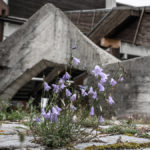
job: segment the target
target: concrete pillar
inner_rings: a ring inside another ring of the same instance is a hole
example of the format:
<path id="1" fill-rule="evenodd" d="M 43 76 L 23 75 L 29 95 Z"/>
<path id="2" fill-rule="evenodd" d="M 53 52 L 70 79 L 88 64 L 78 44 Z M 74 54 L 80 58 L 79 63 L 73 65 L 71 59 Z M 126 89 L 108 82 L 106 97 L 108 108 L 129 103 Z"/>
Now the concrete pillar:
<path id="1" fill-rule="evenodd" d="M 116 7 L 116 0 L 106 0 L 106 8 L 109 9 L 113 9 L 111 8 Z"/>

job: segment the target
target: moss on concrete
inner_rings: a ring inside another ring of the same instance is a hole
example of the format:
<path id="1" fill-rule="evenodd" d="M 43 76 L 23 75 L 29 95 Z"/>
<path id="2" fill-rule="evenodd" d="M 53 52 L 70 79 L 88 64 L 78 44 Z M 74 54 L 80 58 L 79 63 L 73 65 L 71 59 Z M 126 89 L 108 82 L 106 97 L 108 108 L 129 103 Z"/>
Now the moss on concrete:
<path id="1" fill-rule="evenodd" d="M 142 148 L 146 148 L 150 147 L 150 142 L 146 143 L 118 143 L 109 145 L 97 146 L 91 146 L 84 149 L 86 150 L 109 150 L 124 149 L 135 149 Z"/>

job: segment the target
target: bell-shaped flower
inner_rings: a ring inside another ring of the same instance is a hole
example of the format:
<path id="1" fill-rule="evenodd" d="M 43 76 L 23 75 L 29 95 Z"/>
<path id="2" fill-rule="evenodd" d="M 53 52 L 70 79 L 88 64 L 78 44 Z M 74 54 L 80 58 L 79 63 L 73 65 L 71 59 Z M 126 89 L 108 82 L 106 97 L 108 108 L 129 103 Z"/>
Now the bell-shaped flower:
<path id="1" fill-rule="evenodd" d="M 73 112 L 77 110 L 77 108 L 72 104 L 70 104 L 70 108 Z"/>
<path id="2" fill-rule="evenodd" d="M 58 122 L 58 119 L 57 114 L 53 113 L 51 113 L 50 117 L 50 121 L 56 123 Z"/>
<path id="3" fill-rule="evenodd" d="M 118 83 L 112 78 L 111 78 L 110 83 L 111 86 L 114 86 Z"/>
<path id="4" fill-rule="evenodd" d="M 111 96 L 109 96 L 108 101 L 110 105 L 113 105 L 115 103 Z"/>
<path id="5" fill-rule="evenodd" d="M 76 65 L 78 65 L 80 62 L 81 61 L 77 58 L 73 57 L 73 60 Z"/>
<path id="6" fill-rule="evenodd" d="M 46 81 L 45 83 L 44 81 L 44 91 L 48 92 L 51 88 Z"/>
<path id="7" fill-rule="evenodd" d="M 66 87 L 64 83 L 60 85 L 60 89 L 64 89 Z"/>
<path id="8" fill-rule="evenodd" d="M 100 81 L 98 84 L 99 91 L 101 92 L 105 91 L 105 89 L 103 85 L 102 85 Z"/>
<path id="9" fill-rule="evenodd" d="M 101 68 L 97 65 L 96 65 L 93 71 L 91 72 L 93 72 L 95 77 L 98 77 L 101 73 L 103 69 Z"/>
<path id="10" fill-rule="evenodd" d="M 50 118 L 51 112 L 50 110 L 49 112 L 44 115 L 43 117 L 47 120 Z"/>
<path id="11" fill-rule="evenodd" d="M 90 111 L 90 115 L 93 116 L 95 114 L 94 111 L 94 107 L 92 106 Z"/>
<path id="12" fill-rule="evenodd" d="M 109 80 L 108 79 L 109 74 L 106 74 L 102 72 L 100 73 L 101 79 L 100 83 L 102 84 L 107 82 L 105 81 Z"/>
<path id="13" fill-rule="evenodd" d="M 96 90 L 93 94 L 92 98 L 95 99 L 97 99 L 97 94 Z"/>
<path id="14" fill-rule="evenodd" d="M 58 112 L 62 111 L 62 109 L 56 105 L 55 107 L 57 111 L 60 111 Z"/>
<path id="15" fill-rule="evenodd" d="M 93 92 L 93 87 L 90 87 L 89 91 L 88 92 L 89 95 L 93 95 L 94 91 Z"/>
<path id="16" fill-rule="evenodd" d="M 62 109 L 56 105 L 55 107 L 58 113 L 58 115 L 60 115 L 60 111 L 61 113 Z"/>
<path id="17" fill-rule="evenodd" d="M 55 107 L 52 107 L 52 113 L 58 115 L 59 115 L 59 113 Z"/>
<path id="18" fill-rule="evenodd" d="M 73 47 L 72 45 L 72 50 L 76 50 L 77 48 L 77 46 L 75 44 Z"/>
<path id="19" fill-rule="evenodd" d="M 60 89 L 59 86 L 60 85 L 52 84 L 53 89 L 55 93 L 58 93 Z"/>
<path id="20" fill-rule="evenodd" d="M 41 113 L 42 116 L 46 114 L 45 110 L 43 109 L 45 108 L 42 108 Z"/>
<path id="21" fill-rule="evenodd" d="M 104 122 L 104 118 L 101 116 L 100 115 L 99 122 L 102 123 Z"/>
<path id="22" fill-rule="evenodd" d="M 77 96 L 78 95 L 74 94 L 71 96 L 71 100 L 74 101 L 75 101 Z"/>
<path id="23" fill-rule="evenodd" d="M 36 117 L 35 122 L 37 123 L 41 122 L 40 121 L 39 117 Z"/>
<path id="24" fill-rule="evenodd" d="M 120 82 L 124 81 L 124 79 L 125 78 L 121 77 L 117 80 Z"/>
<path id="25" fill-rule="evenodd" d="M 47 118 L 50 118 L 51 113 L 50 109 L 49 112 L 47 114 Z"/>
<path id="26" fill-rule="evenodd" d="M 64 84 L 65 80 L 61 78 L 59 80 L 59 84 Z"/>
<path id="27" fill-rule="evenodd" d="M 69 80 L 71 77 L 71 75 L 67 72 L 63 75 L 62 79 L 65 80 Z"/>
<path id="28" fill-rule="evenodd" d="M 81 89 L 81 93 L 83 97 L 87 96 L 89 94 L 83 89 Z"/>
<path id="29" fill-rule="evenodd" d="M 65 92 L 66 93 L 66 97 L 70 97 L 72 94 L 67 88 Z"/>

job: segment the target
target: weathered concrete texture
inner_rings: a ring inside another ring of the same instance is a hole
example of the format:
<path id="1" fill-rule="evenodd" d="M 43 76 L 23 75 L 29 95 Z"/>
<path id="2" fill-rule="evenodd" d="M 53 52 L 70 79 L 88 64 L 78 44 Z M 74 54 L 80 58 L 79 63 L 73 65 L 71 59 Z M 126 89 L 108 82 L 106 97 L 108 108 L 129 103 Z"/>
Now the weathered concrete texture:
<path id="1" fill-rule="evenodd" d="M 142 119 L 145 119 L 150 117 L 150 70 L 150 56 L 146 56 L 148 57 L 142 57 L 130 60 L 125 61 L 120 63 L 121 66 L 123 67 L 127 74 L 126 73 L 124 82 L 118 84 L 118 85 L 114 92 L 114 98 L 116 102 L 116 106 L 115 104 L 114 109 L 115 111 L 117 116 L 124 117 L 131 115 L 133 115 L 136 117 L 141 117 L 142 115 Z M 115 64 L 106 65 L 104 70 L 111 73 L 117 71 L 117 66 L 119 65 L 115 63 Z"/>
<path id="2" fill-rule="evenodd" d="M 0 150 L 3 149 L 11 150 L 25 148 L 23 149 L 30 148 L 28 149 L 44 150 L 45 148 L 40 146 L 39 144 L 36 144 L 32 141 L 34 141 L 34 138 L 31 136 L 25 136 L 25 137 L 25 141 L 21 144 L 19 139 L 18 132 L 24 133 L 24 135 L 25 135 L 27 130 L 28 130 L 28 126 L 27 128 L 26 126 L 22 124 L 16 123 L 15 122 L 13 123 L 8 122 L 6 125 L 6 123 L 2 123 L 2 125 L 0 125 Z"/>
<path id="3" fill-rule="evenodd" d="M 123 43 L 121 44 L 120 53 L 129 55 L 138 56 L 149 56 L 150 54 L 150 47 L 142 46 L 136 46 L 132 44 L 127 43 Z"/>
<path id="4" fill-rule="evenodd" d="M 79 31 L 65 15 L 65 14 L 51 4 L 47 4 L 42 8 L 34 15 L 30 18 L 28 22 L 23 25 L 20 29 L 6 40 L 0 45 L 0 73 L 0 99 L 6 99 L 10 98 L 26 83 L 33 77 L 49 66 L 55 66 L 67 64 L 67 62 L 72 54 L 75 57 L 80 58 L 81 62 L 79 66 L 74 65 L 74 67 L 78 69 L 83 70 L 91 71 L 96 64 L 105 65 L 111 63 L 119 61 L 98 47 L 93 43 Z M 76 45 L 79 46 L 77 50 L 72 52 L 72 46 Z"/>

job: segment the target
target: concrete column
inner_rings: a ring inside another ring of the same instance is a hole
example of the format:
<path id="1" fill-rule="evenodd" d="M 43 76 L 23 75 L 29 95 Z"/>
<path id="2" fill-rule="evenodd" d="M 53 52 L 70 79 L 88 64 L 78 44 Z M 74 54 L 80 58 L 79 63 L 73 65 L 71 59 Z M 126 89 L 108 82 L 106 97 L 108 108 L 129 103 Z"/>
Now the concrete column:
<path id="1" fill-rule="evenodd" d="M 116 7 L 116 0 L 106 0 L 106 8 L 109 9 L 113 9 L 111 8 Z"/>

